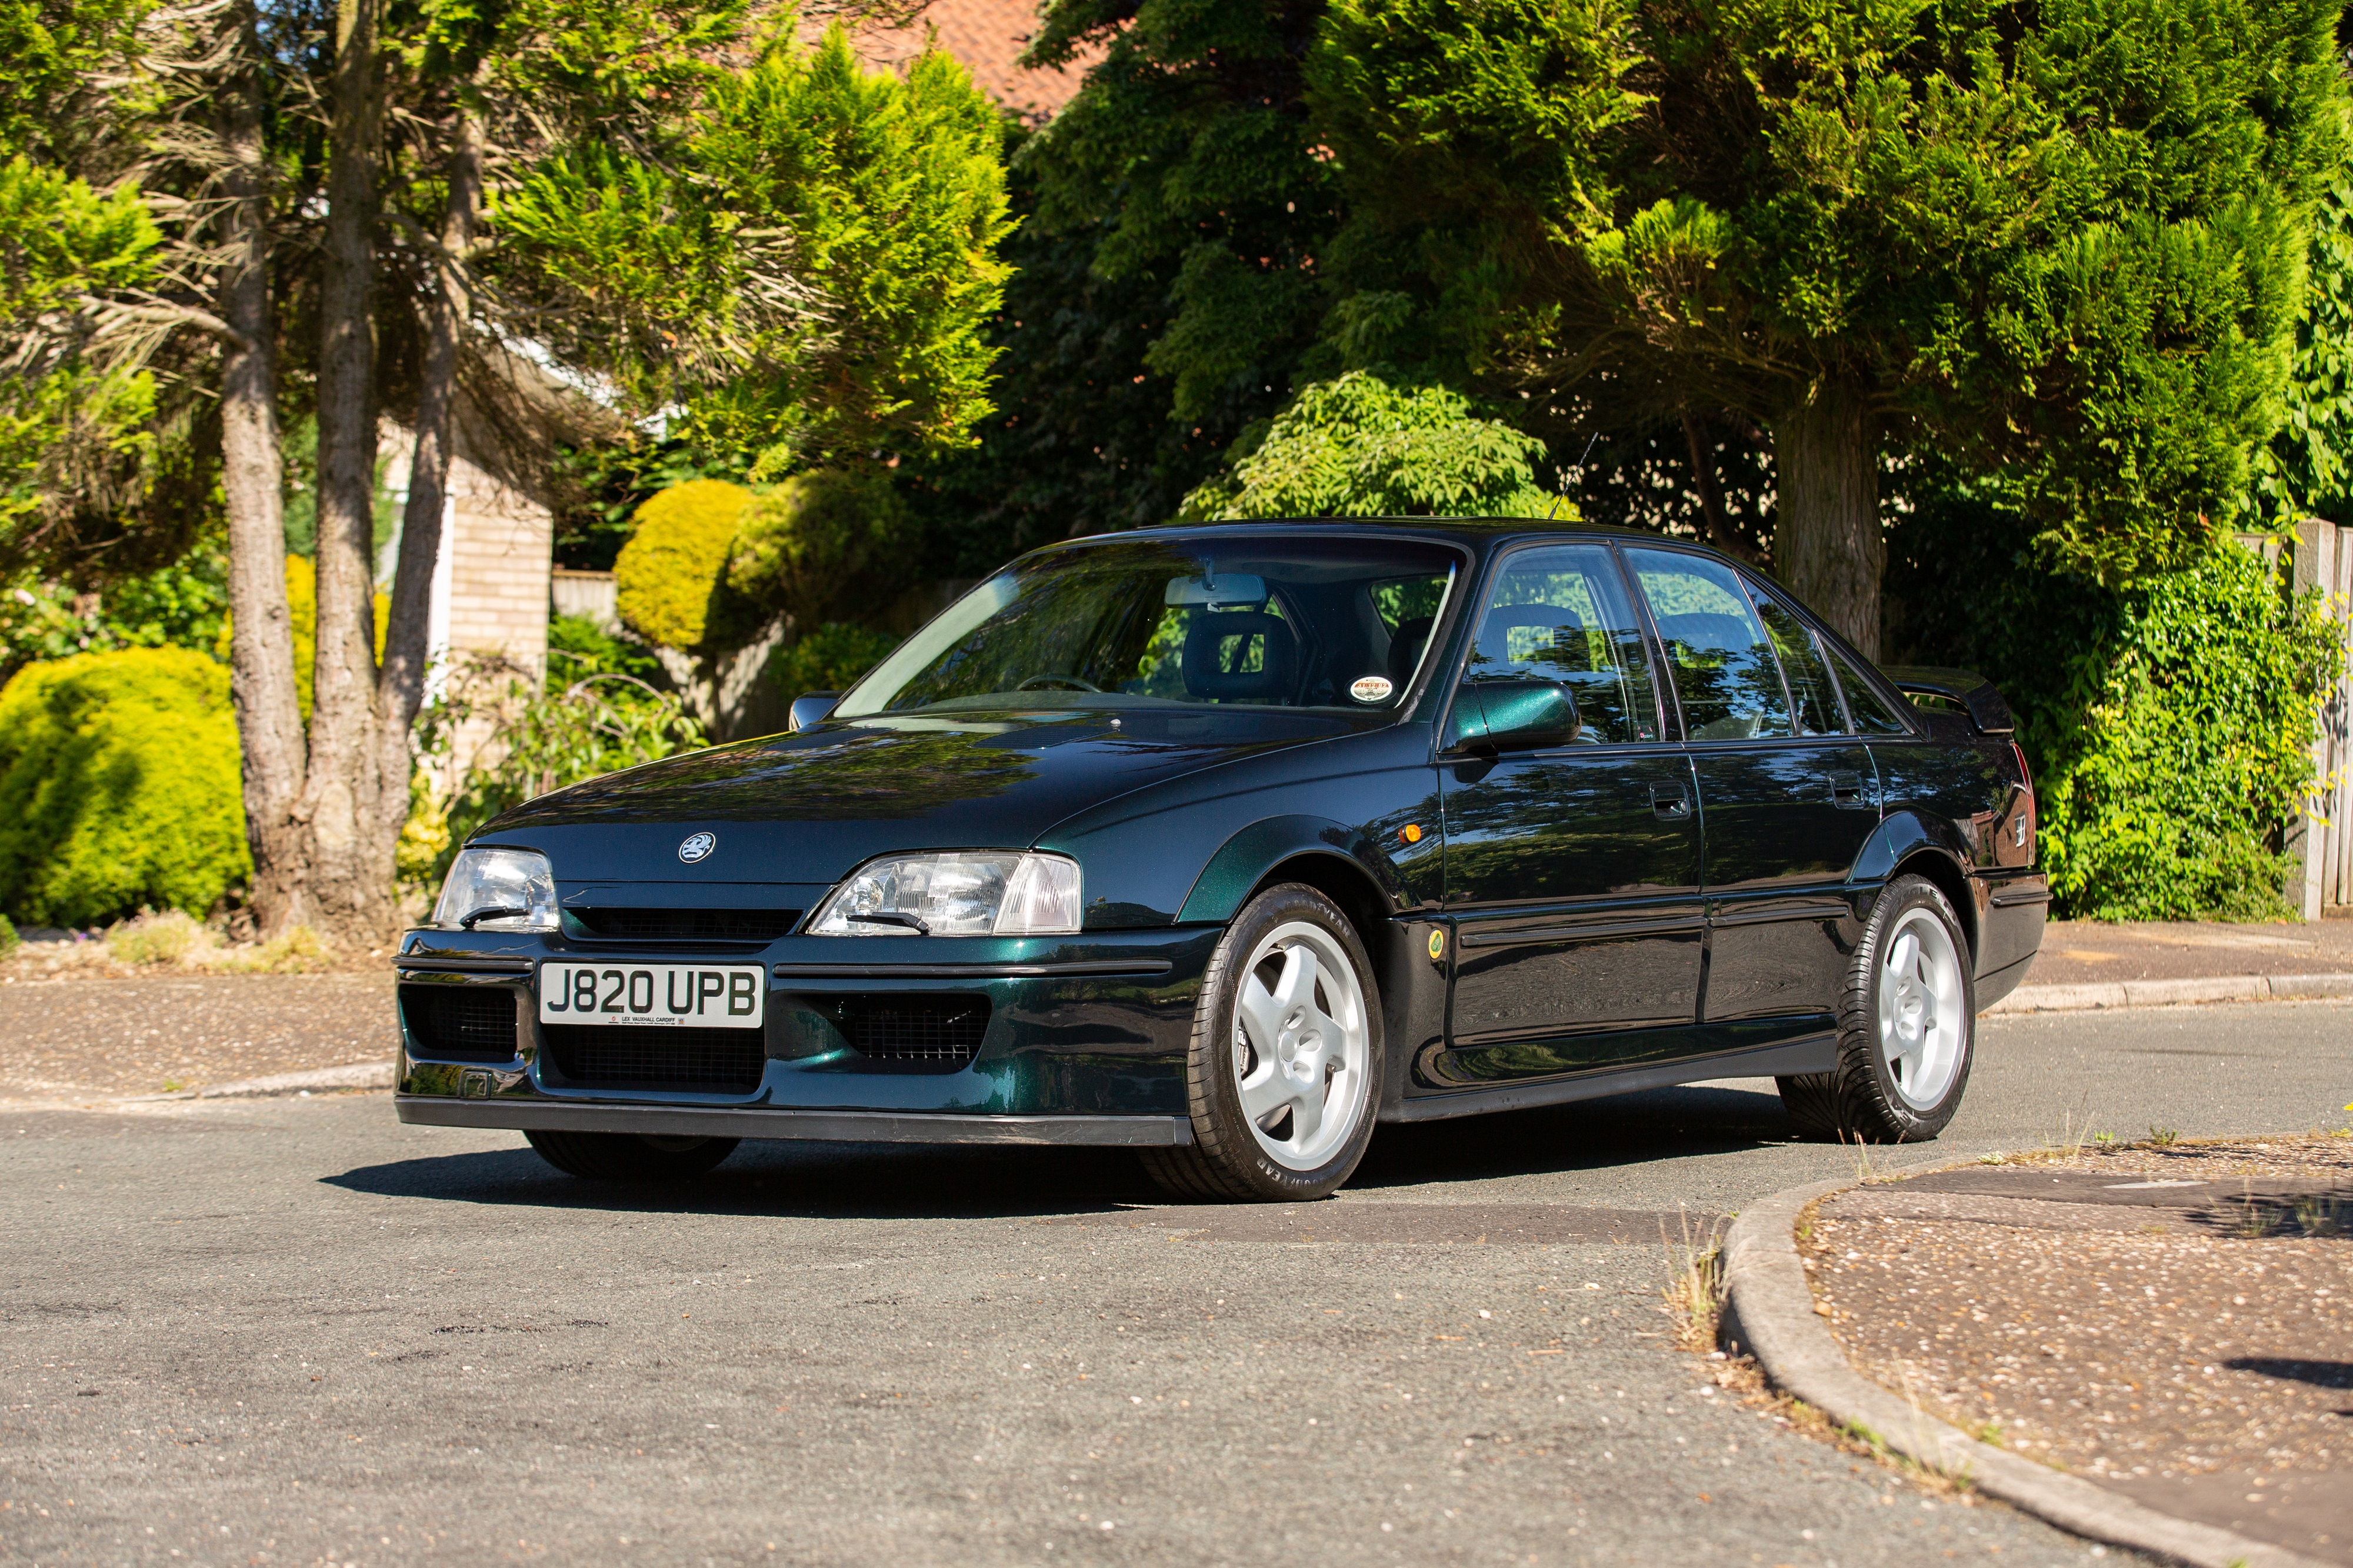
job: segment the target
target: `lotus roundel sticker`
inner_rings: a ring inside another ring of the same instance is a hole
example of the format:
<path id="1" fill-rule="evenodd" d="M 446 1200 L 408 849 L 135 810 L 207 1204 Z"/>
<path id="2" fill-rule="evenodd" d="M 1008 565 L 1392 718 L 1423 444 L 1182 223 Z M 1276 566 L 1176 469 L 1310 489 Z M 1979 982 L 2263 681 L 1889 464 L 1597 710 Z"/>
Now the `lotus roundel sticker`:
<path id="1" fill-rule="evenodd" d="M 1376 675 L 1366 675 L 1355 680 L 1350 687 L 1350 696 L 1359 702 L 1375 703 L 1387 700 L 1394 689 L 1394 683 L 1386 677 Z"/>

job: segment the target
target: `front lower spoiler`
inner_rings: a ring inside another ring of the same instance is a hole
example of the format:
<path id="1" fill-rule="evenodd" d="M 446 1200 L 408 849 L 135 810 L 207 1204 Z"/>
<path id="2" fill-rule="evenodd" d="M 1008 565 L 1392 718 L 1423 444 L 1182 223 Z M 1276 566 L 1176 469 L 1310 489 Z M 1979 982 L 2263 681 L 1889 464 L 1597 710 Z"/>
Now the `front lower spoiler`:
<path id="1" fill-rule="evenodd" d="M 397 1117 L 404 1123 L 494 1129 L 633 1133 L 655 1136 L 822 1141 L 828 1142 L 1142 1147 L 1179 1147 L 1193 1142 L 1188 1118 L 1134 1115 L 976 1115 L 764 1108 L 715 1107 L 411 1096 L 396 1096 Z"/>

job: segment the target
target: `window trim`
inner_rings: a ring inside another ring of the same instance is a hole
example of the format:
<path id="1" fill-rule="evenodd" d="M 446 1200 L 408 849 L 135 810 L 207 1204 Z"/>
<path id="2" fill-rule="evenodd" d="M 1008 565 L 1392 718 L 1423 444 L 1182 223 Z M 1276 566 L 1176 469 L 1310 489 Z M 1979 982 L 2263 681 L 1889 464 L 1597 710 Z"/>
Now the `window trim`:
<path id="1" fill-rule="evenodd" d="M 1588 547 L 1597 549 L 1611 561 L 1638 622 L 1635 629 L 1653 667 L 1649 673 L 1659 734 L 1657 740 L 1533 749 L 1521 754 L 1531 757 L 1588 757 L 1624 752 L 1650 752 L 1660 747 L 1681 744 L 1680 709 L 1668 706 L 1658 646 L 1641 595 L 1630 577 L 1615 540 L 1603 536 L 1572 534 L 1519 542 L 1490 555 L 1473 593 L 1464 598 L 1461 643 L 1446 665 L 1453 670 L 1442 702 L 1436 714 L 1431 738 L 1433 756 L 1449 760 L 1467 754 L 1448 749 L 1444 743 L 1486 608 L 1486 596 L 1514 559 L 1536 550 Z"/>
<path id="2" fill-rule="evenodd" d="M 1767 585 L 1767 592 L 1812 633 L 1832 679 L 1848 727 L 1847 737 L 1866 742 L 1920 738 L 1926 731 L 1910 700 L 1888 686 L 1873 662 L 1860 653 L 1784 591 Z M 1862 673 L 1863 679 L 1906 729 L 1904 737 L 1868 735 L 1857 726 L 1838 665 L 1842 659 Z"/>

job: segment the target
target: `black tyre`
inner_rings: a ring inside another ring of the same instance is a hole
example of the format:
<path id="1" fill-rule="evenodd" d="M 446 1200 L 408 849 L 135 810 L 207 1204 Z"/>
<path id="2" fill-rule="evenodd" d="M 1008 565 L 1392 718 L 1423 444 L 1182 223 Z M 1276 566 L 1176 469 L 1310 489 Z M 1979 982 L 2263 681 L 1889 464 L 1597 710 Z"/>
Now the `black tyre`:
<path id="1" fill-rule="evenodd" d="M 650 1183 L 680 1181 L 704 1173 L 730 1157 L 740 1140 L 724 1138 L 663 1137 L 634 1134 L 529 1130 L 525 1137 L 539 1154 L 560 1171 L 584 1179 Z"/>
<path id="2" fill-rule="evenodd" d="M 1961 1103 L 1973 1061 L 1975 1006 L 1971 960 L 1965 938 L 1945 894 L 1923 878 L 1907 875 L 1892 881 L 1873 907 L 1840 996 L 1839 1067 L 1832 1072 L 1780 1078 L 1777 1080 L 1789 1117 L 1802 1132 L 1815 1137 L 1861 1142 L 1905 1142 L 1932 1140 L 1947 1125 Z"/>
<path id="3" fill-rule="evenodd" d="M 1380 1092 L 1384 1057 L 1379 997 L 1361 940 L 1341 910 L 1316 889 L 1291 883 L 1256 897 L 1229 927 L 1206 972 L 1190 1043 L 1187 1074 L 1193 1145 L 1143 1152 L 1144 1167 L 1162 1188 L 1181 1199 L 1209 1201 L 1294 1201 L 1324 1197 L 1348 1179 L 1369 1143 Z"/>

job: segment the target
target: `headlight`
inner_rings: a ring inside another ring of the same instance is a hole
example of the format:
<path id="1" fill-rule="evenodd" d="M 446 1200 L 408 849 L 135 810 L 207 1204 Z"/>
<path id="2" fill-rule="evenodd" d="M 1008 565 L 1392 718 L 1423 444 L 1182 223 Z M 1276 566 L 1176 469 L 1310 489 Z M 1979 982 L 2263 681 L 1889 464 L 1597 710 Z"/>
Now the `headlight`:
<path id="1" fill-rule="evenodd" d="M 1076 933 L 1081 924 L 1081 872 L 1077 862 L 1057 856 L 1012 852 L 955 851 L 881 858 L 861 867 L 827 899 L 808 930 L 816 935 L 1035 935 Z"/>
<path id="2" fill-rule="evenodd" d="M 459 852 L 446 880 L 433 917 L 436 926 L 504 931 L 552 931 L 558 927 L 554 884 L 550 862 L 539 852 L 495 847 L 469 847 Z"/>

